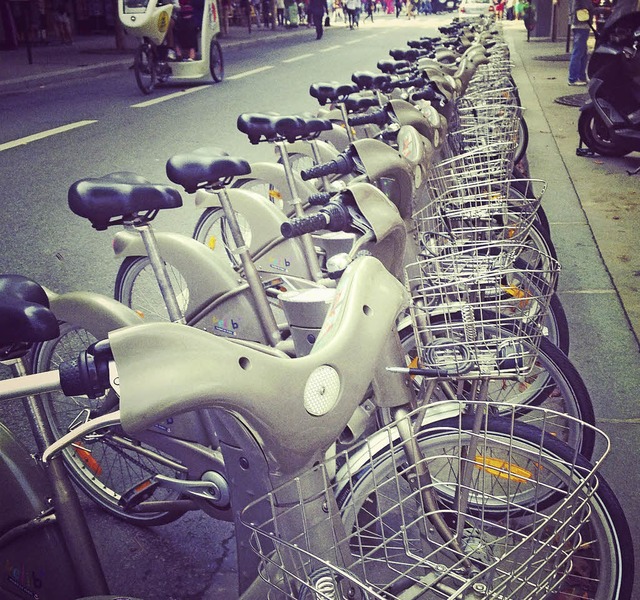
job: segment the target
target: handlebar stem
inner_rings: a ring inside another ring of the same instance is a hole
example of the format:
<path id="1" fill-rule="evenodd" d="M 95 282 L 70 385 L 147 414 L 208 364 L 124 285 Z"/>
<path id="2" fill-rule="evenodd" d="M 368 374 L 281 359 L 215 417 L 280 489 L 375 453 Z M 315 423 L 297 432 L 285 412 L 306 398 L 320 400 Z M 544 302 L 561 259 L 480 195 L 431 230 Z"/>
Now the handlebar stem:
<path id="1" fill-rule="evenodd" d="M 300 218 L 305 215 L 301 200 L 297 190 L 296 185 L 291 166 L 288 151 L 284 142 L 280 141 L 274 143 L 279 152 L 285 172 L 285 176 L 287 180 L 296 216 Z M 323 278 L 323 276 L 313 241 L 309 234 L 300 236 L 306 261 L 311 273 L 312 279 L 316 282 Z"/>

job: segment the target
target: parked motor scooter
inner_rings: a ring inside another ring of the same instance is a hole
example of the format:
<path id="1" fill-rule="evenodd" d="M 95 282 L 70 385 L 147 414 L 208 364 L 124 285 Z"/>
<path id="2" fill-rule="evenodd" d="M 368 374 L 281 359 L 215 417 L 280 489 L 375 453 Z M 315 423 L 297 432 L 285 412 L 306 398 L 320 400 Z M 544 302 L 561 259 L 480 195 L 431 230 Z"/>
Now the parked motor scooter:
<path id="1" fill-rule="evenodd" d="M 588 65 L 589 84 L 588 91 L 590 99 L 582 108 L 578 124 L 580 139 L 591 151 L 604 156 L 623 156 L 631 152 L 640 150 L 640 13 L 636 0 L 619 0 L 606 25 L 597 38 L 596 46 Z M 577 151 L 578 155 L 582 155 L 586 152 L 580 147 Z"/>

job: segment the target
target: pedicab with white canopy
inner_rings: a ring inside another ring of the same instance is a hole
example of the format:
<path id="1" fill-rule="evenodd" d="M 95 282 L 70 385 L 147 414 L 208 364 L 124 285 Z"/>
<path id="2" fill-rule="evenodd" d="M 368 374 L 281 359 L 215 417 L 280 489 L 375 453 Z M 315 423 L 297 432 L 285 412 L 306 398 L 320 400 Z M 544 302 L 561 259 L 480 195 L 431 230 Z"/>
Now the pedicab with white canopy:
<path id="1" fill-rule="evenodd" d="M 127 32 L 141 40 L 135 52 L 134 69 L 137 84 L 144 94 L 150 94 L 157 84 L 169 81 L 193 81 L 213 79 L 214 83 L 222 81 L 224 75 L 223 52 L 217 39 L 220 31 L 220 20 L 216 0 L 204 0 L 202 19 L 198 32 L 198 46 L 195 60 L 177 60 L 170 58 L 172 50 L 168 43 L 168 38 L 174 6 L 172 0 L 119 0 L 119 17 Z"/>

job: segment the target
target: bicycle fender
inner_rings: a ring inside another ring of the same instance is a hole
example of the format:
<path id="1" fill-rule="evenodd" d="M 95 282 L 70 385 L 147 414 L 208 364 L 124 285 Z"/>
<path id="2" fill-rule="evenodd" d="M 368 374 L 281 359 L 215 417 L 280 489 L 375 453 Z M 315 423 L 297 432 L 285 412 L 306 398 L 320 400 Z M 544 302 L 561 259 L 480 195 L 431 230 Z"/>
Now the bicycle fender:
<path id="1" fill-rule="evenodd" d="M 95 293 L 82 291 L 59 294 L 47 289 L 51 309 L 58 320 L 84 328 L 95 336 L 98 340 L 105 339 L 110 331 L 123 327 L 141 324 L 141 319 L 137 313 L 114 299 Z"/>
<path id="2" fill-rule="evenodd" d="M 347 464 L 338 470 L 335 478 L 338 483 L 338 490 L 342 487 L 340 482 L 348 483 L 353 475 L 370 464 L 372 457 L 389 448 L 390 444 L 399 440 L 400 435 L 398 429 L 392 425 L 376 432 L 367 438 L 367 444 L 351 455 Z M 422 427 L 444 420 L 460 416 L 461 405 L 459 401 L 442 401 L 430 405 L 429 410 L 425 411 Z"/>
<path id="3" fill-rule="evenodd" d="M 283 211 L 287 214 L 293 214 L 292 200 L 294 200 L 287 181 L 284 166 L 278 163 L 258 162 L 251 164 L 251 173 L 247 176 L 237 178 L 234 182 L 234 187 L 236 187 L 235 182 L 254 179 L 264 180 L 273 186 L 276 191 L 280 194 L 284 203 Z M 293 173 L 296 191 L 300 199 L 305 202 L 311 194 L 317 192 L 314 186 L 302 180 L 299 175 Z"/>
<path id="4" fill-rule="evenodd" d="M 317 140 L 316 145 L 319 155 L 319 163 L 324 163 L 334 159 L 337 157 L 339 153 L 335 146 L 322 140 Z M 314 159 L 313 149 L 309 143 L 305 141 L 297 141 L 295 142 L 286 144 L 287 150 L 290 154 L 298 154 L 310 157 L 312 159 Z"/>
<path id="5" fill-rule="evenodd" d="M 256 318 L 250 292 L 246 283 L 234 270 L 228 262 L 215 256 L 206 246 L 191 238 L 178 234 L 158 231 L 155 235 L 160 254 L 166 262 L 177 268 L 188 284 L 188 304 L 185 312 L 187 321 L 192 326 L 215 334 L 243 339 L 258 340 L 264 343 L 268 343 Z M 141 238 L 135 232 L 121 231 L 114 236 L 113 245 L 116 256 L 120 258 L 131 256 L 148 256 Z"/>
<path id="6" fill-rule="evenodd" d="M 366 246 L 373 256 L 379 259 L 392 274 L 402 281 L 407 233 L 405 224 L 396 206 L 388 199 L 384 193 L 374 186 L 368 183 L 361 182 L 349 185 L 349 189 L 360 211 L 372 227 L 376 240 L 373 244 Z"/>
<path id="7" fill-rule="evenodd" d="M 392 189 L 388 195 L 391 200 L 397 207 L 403 219 L 410 218 L 413 212 L 414 182 L 414 177 L 411 165 L 399 152 L 379 140 L 369 139 L 363 139 L 354 141 L 353 145 L 364 167 L 369 181 L 374 182 L 381 178 L 390 178 L 396 181 L 399 188 L 398 192 L 394 194 Z"/>
<path id="8" fill-rule="evenodd" d="M 229 188 L 227 191 L 229 200 L 235 211 L 241 215 L 249 229 L 249 235 L 243 230 L 246 242 L 249 237 L 249 249 L 258 270 L 262 272 L 293 276 L 312 280 L 311 272 L 307 264 L 301 243 L 298 238 L 286 239 L 282 237 L 280 228 L 283 223 L 289 221 L 282 210 L 256 193 L 242 188 Z M 201 206 L 220 206 L 218 195 L 207 192 L 199 189 L 196 195 L 196 205 Z"/>
<path id="9" fill-rule="evenodd" d="M 196 308 L 210 299 L 229 292 L 238 286 L 238 276 L 229 263 L 217 259 L 209 249 L 198 241 L 186 236 L 170 232 L 154 232 L 160 254 L 168 263 L 174 265 L 189 283 L 189 309 Z M 120 231 L 115 234 L 113 241 L 113 247 L 116 258 L 121 259 L 132 256 L 147 256 L 147 252 L 141 238 L 137 233 L 126 231 Z"/>
<path id="10" fill-rule="evenodd" d="M 111 332 L 110 341 L 118 371 L 121 423 L 126 432 L 133 434 L 175 414 L 207 408 L 221 408 L 237 415 L 260 441 L 271 466 L 286 475 L 305 467 L 313 459 L 322 457 L 325 451 L 338 437 L 367 392 L 376 372 L 380 355 L 388 344 L 398 314 L 409 301 L 403 285 L 389 274 L 382 264 L 373 257 L 362 257 L 348 267 L 339 284 L 335 300 L 312 352 L 301 358 L 290 359 L 278 357 L 254 344 L 238 343 L 188 327 L 165 323 L 155 323 Z M 315 395 L 316 383 L 327 393 L 318 409 Z M 397 385 L 404 386 L 403 379 L 397 378 Z"/>

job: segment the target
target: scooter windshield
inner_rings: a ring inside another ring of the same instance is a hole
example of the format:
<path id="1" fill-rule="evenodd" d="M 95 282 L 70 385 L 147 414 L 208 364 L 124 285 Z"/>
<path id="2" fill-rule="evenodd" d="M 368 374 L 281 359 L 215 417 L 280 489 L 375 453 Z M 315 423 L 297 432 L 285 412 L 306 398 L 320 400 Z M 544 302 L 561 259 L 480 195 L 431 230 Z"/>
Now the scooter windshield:
<path id="1" fill-rule="evenodd" d="M 123 0 L 123 12 L 126 14 L 144 13 L 150 0 Z"/>
<path id="2" fill-rule="evenodd" d="M 621 25 L 635 29 L 640 26 L 640 0 L 617 0 L 607 21 L 598 38 L 598 43 L 608 43 L 608 39 L 612 32 Z"/>

